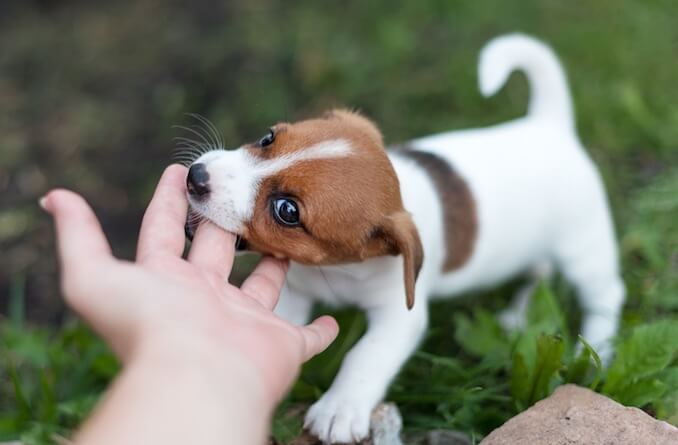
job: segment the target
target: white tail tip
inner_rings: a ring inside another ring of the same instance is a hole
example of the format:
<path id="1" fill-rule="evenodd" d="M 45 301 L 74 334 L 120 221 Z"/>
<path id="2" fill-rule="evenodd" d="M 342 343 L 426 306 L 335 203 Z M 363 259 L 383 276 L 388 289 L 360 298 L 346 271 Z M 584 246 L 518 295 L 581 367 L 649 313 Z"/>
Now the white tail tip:
<path id="1" fill-rule="evenodd" d="M 529 115 L 544 117 L 558 120 L 567 125 L 572 125 L 573 121 L 571 100 L 565 74 L 556 56 L 550 48 L 539 40 L 526 35 L 516 33 L 498 37 L 490 41 L 481 51 L 478 69 L 480 92 L 486 97 L 496 94 L 504 85 L 513 71 L 521 69 L 527 76 L 530 87 L 530 98 Z"/>

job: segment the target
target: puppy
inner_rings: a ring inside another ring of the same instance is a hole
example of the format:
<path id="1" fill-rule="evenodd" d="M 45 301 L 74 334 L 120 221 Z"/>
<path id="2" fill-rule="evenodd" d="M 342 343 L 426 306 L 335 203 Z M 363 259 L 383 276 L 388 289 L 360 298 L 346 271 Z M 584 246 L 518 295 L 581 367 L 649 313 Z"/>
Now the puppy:
<path id="1" fill-rule="evenodd" d="M 539 278 L 555 267 L 576 290 L 583 312 L 583 336 L 609 357 L 609 340 L 615 335 L 625 291 L 620 277 L 614 232 L 601 178 L 578 139 L 565 75 L 552 51 L 537 40 L 521 35 L 509 35 L 492 40 L 482 51 L 479 64 L 480 90 L 487 97 L 499 90 L 513 70 L 525 71 L 532 91 L 527 117 L 487 128 L 449 132 L 417 139 L 386 153 L 380 132 L 372 122 L 355 112 L 335 109 L 316 119 L 274 125 L 260 140 L 231 151 L 216 149 L 199 157 L 190 168 L 187 181 L 191 210 L 239 236 L 248 249 L 292 260 L 286 284 L 276 312 L 296 324 L 307 323 L 314 300 L 333 305 L 355 305 L 367 311 L 369 330 L 347 355 L 332 386 L 308 411 L 305 426 L 326 443 L 359 441 L 368 435 L 370 412 L 386 393 L 387 387 L 422 338 L 428 323 L 427 301 L 493 286 L 524 272 Z M 520 324 L 530 287 L 520 293 L 514 312 L 503 315 L 508 324 Z"/>

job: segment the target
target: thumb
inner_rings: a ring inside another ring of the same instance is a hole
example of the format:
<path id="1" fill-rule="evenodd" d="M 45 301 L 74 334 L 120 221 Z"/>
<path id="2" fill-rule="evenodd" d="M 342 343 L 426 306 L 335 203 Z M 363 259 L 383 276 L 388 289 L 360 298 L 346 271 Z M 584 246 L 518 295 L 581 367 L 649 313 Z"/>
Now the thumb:
<path id="1" fill-rule="evenodd" d="M 304 362 L 325 350 L 337 337 L 339 330 L 338 324 L 334 318 L 330 316 L 322 316 L 315 320 L 310 324 L 300 328 L 304 341 Z"/>

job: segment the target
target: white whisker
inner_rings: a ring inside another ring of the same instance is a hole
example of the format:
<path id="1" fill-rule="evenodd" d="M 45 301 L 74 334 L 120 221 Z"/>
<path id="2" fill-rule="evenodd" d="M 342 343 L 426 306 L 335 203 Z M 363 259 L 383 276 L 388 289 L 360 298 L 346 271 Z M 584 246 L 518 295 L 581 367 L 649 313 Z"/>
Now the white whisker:
<path id="1" fill-rule="evenodd" d="M 203 144 L 211 147 L 214 146 L 214 143 L 205 138 L 203 134 L 190 127 L 175 125 L 174 128 L 183 129 L 181 130 L 187 131 L 195 135 L 202 140 Z M 199 141 L 194 141 L 187 138 L 178 137 L 175 139 L 182 141 L 188 142 L 199 143 Z"/>
<path id="2" fill-rule="evenodd" d="M 196 141 L 192 139 L 184 137 L 175 137 L 174 140 L 179 144 L 183 144 L 190 147 L 200 150 L 209 145 L 207 145 L 198 141 Z"/>
<path id="3" fill-rule="evenodd" d="M 212 122 L 208 119 L 201 115 L 193 112 L 190 116 L 196 119 L 205 125 L 207 132 L 211 135 L 213 140 L 214 140 L 215 144 L 218 148 L 224 148 L 224 142 L 221 134 Z"/>
<path id="4" fill-rule="evenodd" d="M 172 152 L 173 154 L 178 155 L 184 155 L 184 154 L 198 157 L 202 155 L 203 153 L 199 150 L 192 147 L 182 146 L 177 146 Z"/>
<path id="5" fill-rule="evenodd" d="M 213 150 L 223 149 L 225 145 L 222 135 L 213 123 L 208 119 L 196 113 L 187 114 L 197 121 L 199 125 L 190 126 L 174 125 L 173 128 L 177 128 L 186 132 L 195 137 L 195 139 L 184 136 L 178 136 L 173 138 L 176 145 L 171 155 L 172 160 L 188 167 L 204 154 Z"/>

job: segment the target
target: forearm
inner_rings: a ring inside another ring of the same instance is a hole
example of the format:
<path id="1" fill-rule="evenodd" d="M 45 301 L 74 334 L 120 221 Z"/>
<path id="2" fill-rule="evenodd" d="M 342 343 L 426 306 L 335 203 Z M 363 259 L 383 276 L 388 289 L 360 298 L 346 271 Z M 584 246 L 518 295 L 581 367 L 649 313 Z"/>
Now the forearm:
<path id="1" fill-rule="evenodd" d="M 231 363 L 227 360 L 216 365 L 212 360 L 188 359 L 178 363 L 175 359 L 167 359 L 161 354 L 143 356 L 127 365 L 108 391 L 101 403 L 76 436 L 75 441 L 77 445 L 138 444 L 184 444 L 188 443 L 262 445 L 265 441 L 273 405 L 263 392 L 257 377 L 249 365 L 234 358 Z"/>

